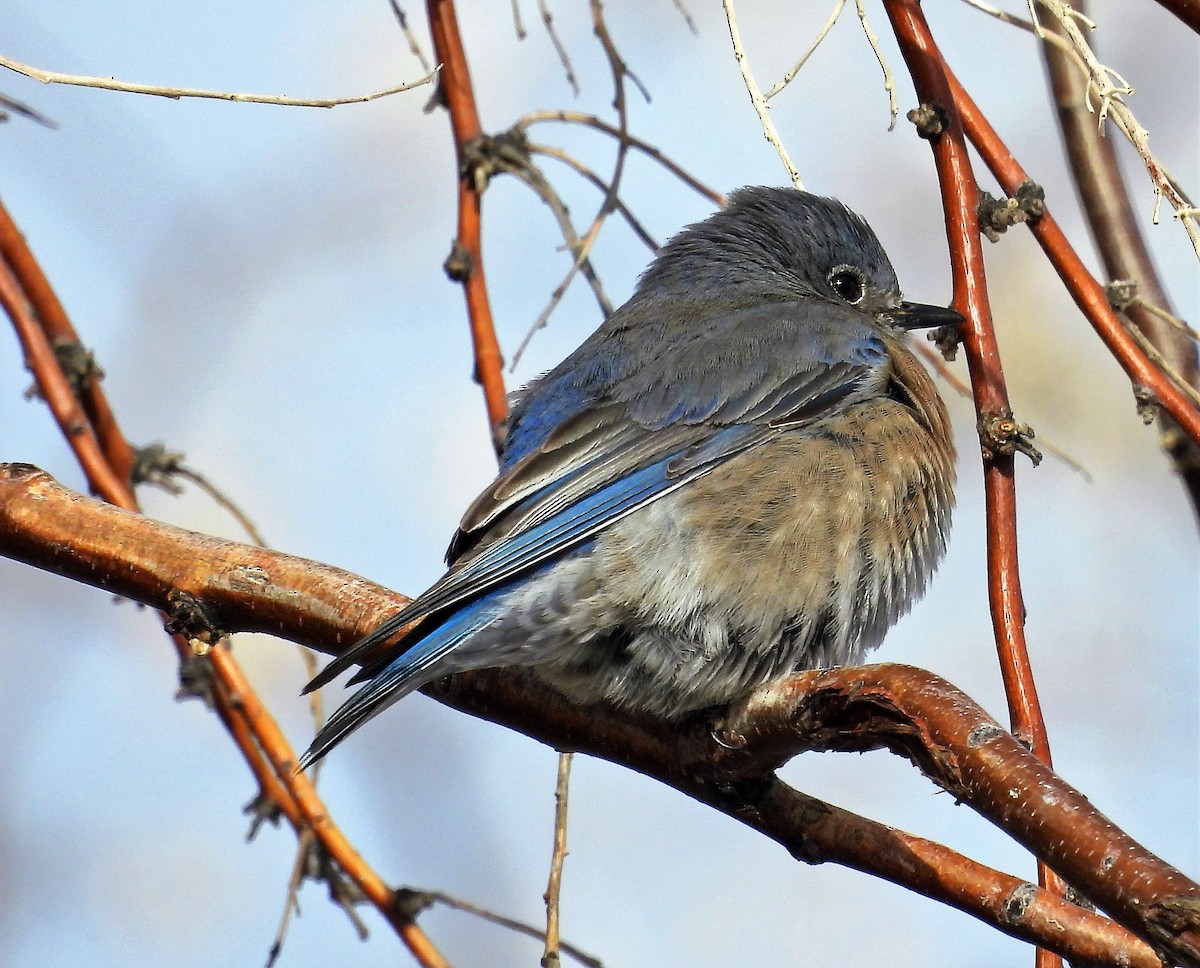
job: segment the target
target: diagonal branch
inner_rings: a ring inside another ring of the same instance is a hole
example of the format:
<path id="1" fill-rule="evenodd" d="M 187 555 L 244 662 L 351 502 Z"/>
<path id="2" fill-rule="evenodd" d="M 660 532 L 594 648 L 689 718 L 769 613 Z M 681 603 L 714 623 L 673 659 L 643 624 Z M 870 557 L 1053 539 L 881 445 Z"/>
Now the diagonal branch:
<path id="1" fill-rule="evenodd" d="M 960 692 L 923 670 L 883 664 L 807 674 L 749 704 L 723 724 L 719 743 L 704 720 L 679 728 L 630 718 L 606 707 L 567 702 L 527 673 L 511 669 L 458 675 L 425 688 L 433 698 L 473 715 L 503 724 L 562 750 L 584 751 L 633 768 L 700 800 L 779 841 L 801 860 L 842 863 L 913 888 L 993 924 L 1002 931 L 1081 960 L 1105 964 L 1154 965 L 1153 954 L 1111 922 L 938 846 L 788 790 L 771 775 L 779 764 L 802 750 L 888 748 L 914 761 L 926 774 L 1039 855 L 1062 867 L 1081 891 L 1108 907 L 1120 921 L 1189 964 L 1200 963 L 1200 888 L 1130 840 Z M 0 465 L 0 554 L 157 606 L 181 592 L 196 600 L 223 630 L 262 629 L 327 652 L 338 652 L 407 600 L 339 569 L 174 528 L 75 494 L 28 465 Z M 275 771 L 287 771 L 291 753 L 271 753 Z"/>
<path id="2" fill-rule="evenodd" d="M 1059 45 L 1045 43 L 1043 51 L 1071 172 L 1095 243 L 1101 255 L 1108 281 L 1129 280 L 1135 284 L 1138 297 L 1170 314 L 1172 308 L 1133 213 L 1127 187 L 1120 171 L 1112 139 L 1102 136 L 1088 107 L 1088 86 L 1084 75 L 1075 67 L 1074 58 Z M 1200 386 L 1200 371 L 1194 340 L 1143 305 L 1133 302 L 1123 311 L 1189 385 Z M 1160 414 L 1163 446 L 1172 458 L 1190 496 L 1194 512 L 1200 520 L 1200 447 L 1188 440 L 1170 418 Z M 1051 23 L 1047 38 L 1055 37 L 1060 27 Z M 1076 7 L 1086 12 L 1080 0 L 1076 0 Z"/>

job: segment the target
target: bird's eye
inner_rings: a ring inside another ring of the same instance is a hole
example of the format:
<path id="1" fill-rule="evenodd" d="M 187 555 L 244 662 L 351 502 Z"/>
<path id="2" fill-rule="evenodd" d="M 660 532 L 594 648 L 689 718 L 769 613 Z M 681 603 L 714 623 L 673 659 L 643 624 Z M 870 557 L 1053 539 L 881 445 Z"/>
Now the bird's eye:
<path id="1" fill-rule="evenodd" d="M 832 270 L 828 277 L 828 281 L 833 290 L 839 297 L 852 304 L 856 304 L 861 301 L 865 293 L 865 281 L 861 270 L 856 267 L 848 265 L 839 265 Z"/>

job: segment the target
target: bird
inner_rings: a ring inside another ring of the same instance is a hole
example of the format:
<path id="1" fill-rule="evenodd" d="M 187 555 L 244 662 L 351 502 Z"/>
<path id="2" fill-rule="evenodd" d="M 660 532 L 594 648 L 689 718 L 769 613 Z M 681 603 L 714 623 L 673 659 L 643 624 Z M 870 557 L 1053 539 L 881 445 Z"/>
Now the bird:
<path id="1" fill-rule="evenodd" d="M 447 551 L 448 572 L 425 592 L 325 667 L 304 690 L 319 688 L 356 664 L 361 667 L 349 684 L 364 683 L 328 720 L 300 761 L 306 768 L 382 710 L 423 685 L 456 672 L 522 666 L 575 703 L 603 703 L 668 724 L 734 703 L 801 670 L 860 663 L 923 592 L 945 549 L 954 497 L 955 453 L 947 410 L 928 372 L 907 345 L 907 330 L 957 326 L 964 318 L 950 308 L 904 301 L 892 264 L 868 223 L 837 200 L 785 187 L 747 187 L 731 193 L 724 207 L 669 239 L 640 278 L 633 295 L 566 359 L 517 393 L 506 422 L 498 476 L 469 507 Z"/>

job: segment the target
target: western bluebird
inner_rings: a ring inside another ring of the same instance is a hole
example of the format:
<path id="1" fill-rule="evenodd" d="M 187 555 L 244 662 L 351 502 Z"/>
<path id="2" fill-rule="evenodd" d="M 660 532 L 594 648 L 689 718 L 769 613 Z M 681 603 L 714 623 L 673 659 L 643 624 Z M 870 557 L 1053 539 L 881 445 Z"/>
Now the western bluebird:
<path id="1" fill-rule="evenodd" d="M 314 690 L 357 662 L 363 666 L 351 682 L 367 682 L 331 717 L 303 758 L 309 764 L 383 709 L 429 681 L 458 671 L 522 665 L 575 701 L 604 701 L 664 720 L 729 703 L 799 670 L 859 662 L 920 595 L 943 552 L 953 498 L 954 452 L 947 412 L 927 372 L 906 346 L 904 330 L 960 323 L 953 310 L 903 301 L 893 268 L 868 224 L 835 200 L 783 188 L 746 188 L 732 194 L 726 207 L 670 239 L 643 275 L 632 297 L 568 358 L 519 394 L 508 420 L 499 476 L 470 506 L 447 552 L 448 573 L 426 592 L 325 668 L 307 687 Z"/>

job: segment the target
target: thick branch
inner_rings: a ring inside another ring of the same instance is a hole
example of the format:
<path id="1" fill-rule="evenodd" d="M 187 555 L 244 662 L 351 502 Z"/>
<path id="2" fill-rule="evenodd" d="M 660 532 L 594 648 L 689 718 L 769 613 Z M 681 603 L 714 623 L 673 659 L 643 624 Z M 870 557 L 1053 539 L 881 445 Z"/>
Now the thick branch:
<path id="1" fill-rule="evenodd" d="M 979 193 L 954 100 L 947 79 L 945 65 L 918 4 L 905 0 L 890 0 L 885 4 L 920 100 L 944 118 L 943 130 L 931 138 L 944 210 L 954 278 L 955 305 L 969 320 L 964 339 L 981 433 L 996 422 L 1012 419 L 988 298 L 978 217 Z M 984 462 L 985 506 L 989 600 L 999 659 L 1014 732 L 1028 743 L 1044 762 L 1050 763 L 1050 748 L 1024 637 L 1024 607 L 1019 578 L 1013 453 L 992 452 Z"/>
<path id="2" fill-rule="evenodd" d="M 674 728 L 628 718 L 610 709 L 567 703 L 527 673 L 509 670 L 458 675 L 426 688 L 439 701 L 522 732 L 556 747 L 598 755 L 650 775 L 762 831 L 807 861 L 831 860 L 877 874 L 969 912 L 1001 930 L 1072 957 L 1099 963 L 1152 965 L 1150 952 L 1106 920 L 936 846 L 793 792 L 772 777 L 775 766 L 804 749 L 889 748 L 911 759 L 940 784 L 1037 853 L 1062 867 L 1083 891 L 1187 963 L 1200 964 L 1192 949 L 1200 919 L 1187 905 L 1200 902 L 1200 889 L 1130 840 L 953 687 L 920 670 L 886 665 L 809 674 L 753 703 L 722 726 L 726 745 L 714 741 L 707 721 Z M 166 526 L 73 493 L 29 465 L 0 465 L 0 553 L 158 607 L 168 607 L 181 590 L 227 631 L 260 629 L 333 653 L 403 605 L 405 598 L 335 568 Z M 1083 837 L 1085 849 L 1072 851 L 1067 844 Z"/>

